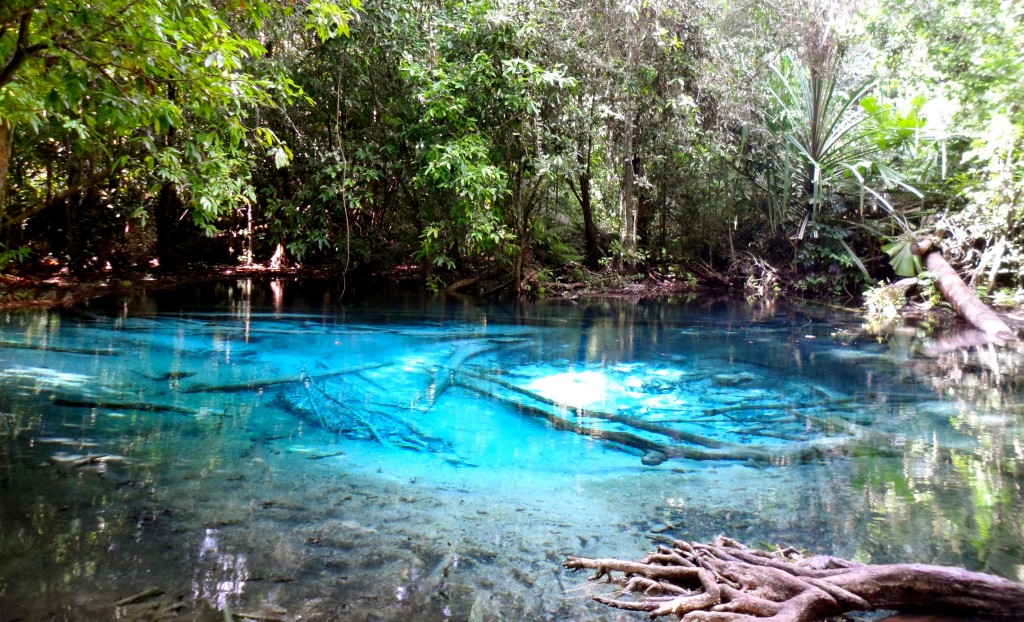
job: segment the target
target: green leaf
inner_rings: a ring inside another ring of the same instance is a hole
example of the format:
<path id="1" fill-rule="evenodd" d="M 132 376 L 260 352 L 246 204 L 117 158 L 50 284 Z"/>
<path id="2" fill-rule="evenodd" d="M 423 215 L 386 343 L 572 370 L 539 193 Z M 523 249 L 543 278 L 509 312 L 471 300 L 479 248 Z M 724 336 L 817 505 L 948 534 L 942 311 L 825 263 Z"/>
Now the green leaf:
<path id="1" fill-rule="evenodd" d="M 883 246 L 882 250 L 890 256 L 890 264 L 898 276 L 905 277 L 910 277 L 917 276 L 923 269 L 919 255 L 914 254 L 911 249 L 913 242 L 907 238 L 901 238 L 893 242 Z"/>

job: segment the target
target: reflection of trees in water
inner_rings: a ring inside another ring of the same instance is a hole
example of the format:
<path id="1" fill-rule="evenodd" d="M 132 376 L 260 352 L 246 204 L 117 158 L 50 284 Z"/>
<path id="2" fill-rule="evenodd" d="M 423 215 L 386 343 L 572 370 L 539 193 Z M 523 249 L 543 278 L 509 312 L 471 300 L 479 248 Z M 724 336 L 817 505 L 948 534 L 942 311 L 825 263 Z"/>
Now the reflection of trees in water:
<path id="1" fill-rule="evenodd" d="M 947 425 L 970 443 L 946 443 L 936 435 L 921 442 L 908 441 L 903 459 L 865 461 L 859 468 L 855 482 L 876 518 L 869 529 L 877 539 L 892 542 L 944 542 L 948 551 L 913 552 L 914 559 L 936 559 L 1021 580 L 1024 569 L 1024 496 L 1020 485 L 1024 472 L 1024 428 L 1021 423 L 1021 396 L 1024 391 L 1024 347 L 1018 343 L 1006 345 L 973 342 L 970 330 L 929 339 L 916 336 L 904 342 L 908 354 L 907 379 L 940 398 L 945 407 L 940 411 L 919 410 L 917 417 L 934 417 L 933 426 Z M 901 559 L 900 551 L 892 551 L 893 559 Z"/>

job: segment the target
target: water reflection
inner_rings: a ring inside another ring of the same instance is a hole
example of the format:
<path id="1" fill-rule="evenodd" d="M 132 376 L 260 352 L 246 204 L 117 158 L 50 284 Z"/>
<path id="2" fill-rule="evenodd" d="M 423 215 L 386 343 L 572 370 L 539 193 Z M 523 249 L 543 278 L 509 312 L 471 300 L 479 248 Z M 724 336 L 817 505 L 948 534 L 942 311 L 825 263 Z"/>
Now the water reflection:
<path id="1" fill-rule="evenodd" d="M 284 619 L 330 615 L 352 620 L 447 619 L 618 619 L 563 592 L 580 579 L 559 574 L 557 562 L 566 554 L 635 557 L 659 537 L 702 539 L 724 532 L 746 541 L 787 543 L 873 562 L 914 561 L 956 564 L 1018 578 L 1024 561 L 1024 456 L 1020 346 L 985 344 L 953 349 L 970 336 L 931 337 L 905 331 L 883 341 L 862 332 L 857 319 L 813 310 L 715 300 L 601 301 L 511 306 L 405 296 L 334 303 L 329 292 L 279 280 L 238 282 L 60 312 L 27 312 L 6 316 L 0 346 L 0 610 L 11 619 L 139 618 L 152 608 L 186 619 L 221 620 L 228 609 Z M 160 593 L 116 608 L 113 603 L 156 587 Z"/>

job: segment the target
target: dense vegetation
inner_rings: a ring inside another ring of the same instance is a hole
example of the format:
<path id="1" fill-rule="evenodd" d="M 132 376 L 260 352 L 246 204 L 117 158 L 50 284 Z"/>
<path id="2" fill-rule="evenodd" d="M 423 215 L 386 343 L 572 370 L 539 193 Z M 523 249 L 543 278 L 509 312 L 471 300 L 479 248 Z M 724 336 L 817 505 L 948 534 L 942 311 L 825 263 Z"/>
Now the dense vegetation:
<path id="1" fill-rule="evenodd" d="M 648 272 L 731 281 L 763 293 L 786 286 L 812 295 L 856 294 L 900 264 L 907 241 L 919 232 L 941 231 L 945 255 L 984 292 L 1006 296 L 1024 287 L 1024 59 L 1024 7 L 1005 0 L 878 0 L 859 4 L 802 0 L 432 0 L 301 0 L 285 3 L 256 0 L 8 0 L 0 10 L 0 271 L 37 270 L 48 264 L 81 275 L 149 269 L 155 257 L 164 271 L 197 261 L 216 263 L 290 262 L 371 273 L 415 265 L 430 289 L 472 274 L 519 289 L 554 278 L 581 280 L 592 270 L 631 276 Z"/>

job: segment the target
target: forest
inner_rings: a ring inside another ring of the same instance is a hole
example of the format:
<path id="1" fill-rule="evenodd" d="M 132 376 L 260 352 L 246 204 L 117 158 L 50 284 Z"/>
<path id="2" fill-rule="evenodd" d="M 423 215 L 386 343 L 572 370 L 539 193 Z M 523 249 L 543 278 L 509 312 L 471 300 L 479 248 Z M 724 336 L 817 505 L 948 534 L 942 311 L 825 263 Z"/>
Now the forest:
<path id="1" fill-rule="evenodd" d="M 916 275 L 925 267 L 909 250 L 920 237 L 932 236 L 950 265 L 989 301 L 1013 303 L 1024 286 L 1024 110 L 1024 6 L 1009 0 L 872 0 L 858 3 L 800 0 L 293 0 L 289 3 L 260 0 L 7 0 L 0 9 L 0 273 L 96 279 L 215 265 L 316 268 L 350 277 L 411 276 L 432 292 L 472 282 L 483 293 L 535 294 L 573 284 L 632 283 L 654 278 L 725 285 L 759 295 L 859 297 L 884 280 Z"/>

